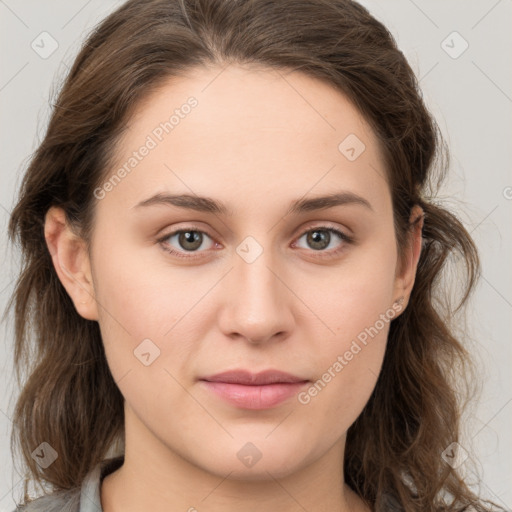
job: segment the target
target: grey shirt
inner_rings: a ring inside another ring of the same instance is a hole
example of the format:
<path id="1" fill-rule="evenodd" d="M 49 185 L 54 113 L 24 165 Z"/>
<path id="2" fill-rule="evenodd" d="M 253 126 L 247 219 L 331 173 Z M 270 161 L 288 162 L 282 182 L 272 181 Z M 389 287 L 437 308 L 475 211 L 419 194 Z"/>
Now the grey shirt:
<path id="1" fill-rule="evenodd" d="M 12 512 L 103 512 L 101 504 L 100 493 L 101 483 L 103 478 L 120 467 L 124 461 L 124 455 L 103 460 L 87 474 L 82 483 L 81 487 L 63 491 L 57 491 L 51 494 L 39 497 Z"/>

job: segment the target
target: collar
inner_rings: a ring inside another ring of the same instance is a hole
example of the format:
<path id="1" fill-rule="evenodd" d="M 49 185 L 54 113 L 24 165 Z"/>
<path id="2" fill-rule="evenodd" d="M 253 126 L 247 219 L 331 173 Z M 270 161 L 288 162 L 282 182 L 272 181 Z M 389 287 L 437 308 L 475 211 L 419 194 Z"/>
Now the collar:
<path id="1" fill-rule="evenodd" d="M 120 455 L 112 458 L 105 459 L 96 465 L 85 477 L 82 484 L 80 494 L 80 503 L 78 512 L 103 512 L 101 504 L 100 491 L 101 483 L 104 477 L 118 469 L 124 462 L 124 455 Z"/>

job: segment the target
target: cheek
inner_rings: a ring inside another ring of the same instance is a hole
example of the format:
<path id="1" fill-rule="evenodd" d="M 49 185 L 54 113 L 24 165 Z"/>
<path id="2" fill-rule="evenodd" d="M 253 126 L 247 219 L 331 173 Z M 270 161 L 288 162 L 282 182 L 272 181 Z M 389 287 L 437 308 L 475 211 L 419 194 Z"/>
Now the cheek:
<path id="1" fill-rule="evenodd" d="M 178 293 L 182 298 L 189 288 L 185 284 L 184 274 L 172 269 L 164 264 L 164 258 L 153 257 L 158 253 L 158 247 L 145 247 L 143 250 L 121 239 L 115 242 L 103 243 L 103 247 L 109 247 L 108 253 L 97 253 L 96 258 L 95 287 L 100 308 L 100 323 L 108 324 L 116 323 L 115 329 L 124 330 L 124 336 L 131 336 L 134 342 L 138 339 L 162 336 L 172 325 L 179 313 L 180 302 L 175 300 Z M 98 247 L 102 247 L 101 234 L 97 240 Z"/>
<path id="2" fill-rule="evenodd" d="M 201 310 L 206 302 L 199 302 L 215 281 L 216 276 L 209 276 L 205 279 L 194 279 L 191 275 L 191 270 L 170 265 L 157 246 L 142 250 L 122 241 L 104 240 L 99 233 L 96 247 L 109 247 L 108 253 L 95 254 L 95 289 L 97 297 L 100 329 L 109 366 L 116 381 L 129 374 L 132 381 L 147 382 L 150 376 L 152 390 L 162 389 L 163 382 L 157 382 L 162 376 L 168 388 L 170 378 L 163 368 L 175 373 L 174 368 L 178 368 L 187 376 L 188 358 L 197 351 L 203 317 Z M 171 344 L 170 340 L 180 340 Z"/>
<path id="3" fill-rule="evenodd" d="M 331 339 L 345 343 L 372 325 L 391 307 L 394 295 L 395 281 L 396 252 L 393 245 L 389 243 L 389 238 L 382 236 L 382 243 L 374 243 L 350 252 L 340 266 L 332 269 L 320 282 L 322 286 L 314 288 L 309 282 L 309 292 L 304 288 L 304 296 L 329 328 L 331 332 Z M 310 290 L 317 290 L 313 294 Z"/>
<path id="4" fill-rule="evenodd" d="M 347 428 L 358 416 L 372 393 L 382 365 L 390 323 L 397 315 L 397 309 L 393 307 L 394 277 L 396 253 L 388 244 L 387 250 L 382 246 L 374 251 L 361 252 L 359 258 L 349 261 L 329 278 L 316 293 L 308 295 L 308 304 L 314 305 L 314 311 L 324 324 L 321 338 L 317 333 L 316 370 L 318 380 L 299 397 L 299 402 L 317 409 L 314 414 L 318 414 L 320 409 L 332 413 L 344 423 L 342 428 Z"/>
<path id="5" fill-rule="evenodd" d="M 371 396 L 381 369 L 385 352 L 390 323 L 396 313 L 385 299 L 387 294 L 380 295 L 376 293 L 370 296 L 361 290 L 361 295 L 355 294 L 343 300 L 332 316 L 331 325 L 335 325 L 335 335 L 328 334 L 324 339 L 317 338 L 315 368 L 316 380 L 297 397 L 300 404 L 305 406 L 304 412 L 311 417 L 318 418 L 325 416 L 325 424 L 330 426 L 331 432 L 334 437 L 341 432 L 345 432 L 358 417 Z"/>

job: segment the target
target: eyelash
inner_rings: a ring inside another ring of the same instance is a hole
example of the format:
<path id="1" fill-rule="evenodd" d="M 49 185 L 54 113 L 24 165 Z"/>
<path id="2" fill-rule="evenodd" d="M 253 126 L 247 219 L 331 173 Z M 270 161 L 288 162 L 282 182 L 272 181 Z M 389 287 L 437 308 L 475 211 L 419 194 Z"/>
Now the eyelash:
<path id="1" fill-rule="evenodd" d="M 193 256 L 185 255 L 186 253 L 169 248 L 164 242 L 174 235 L 185 232 L 198 232 L 206 235 L 213 240 L 213 238 L 206 232 L 195 226 L 192 226 L 180 229 L 169 233 L 158 239 L 157 242 L 161 244 L 162 249 L 174 256 L 185 259 L 196 259 L 203 256 L 196 255 L 192 251 Z M 313 231 L 327 231 L 336 235 L 345 243 L 353 243 L 353 238 L 338 229 L 328 226 L 315 226 L 315 227 L 308 229 L 301 234 L 297 239 L 298 240 L 307 234 Z M 337 249 L 327 252 L 323 250 L 313 251 L 320 255 L 320 258 L 330 259 L 338 256 L 343 249 L 345 244 L 341 244 L 343 245 Z"/>

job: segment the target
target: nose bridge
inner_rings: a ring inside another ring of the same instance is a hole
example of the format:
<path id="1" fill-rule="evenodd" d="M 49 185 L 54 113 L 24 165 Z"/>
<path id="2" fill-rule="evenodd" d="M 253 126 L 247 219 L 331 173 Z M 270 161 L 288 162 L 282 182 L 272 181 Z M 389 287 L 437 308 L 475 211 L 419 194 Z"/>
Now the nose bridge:
<path id="1" fill-rule="evenodd" d="M 253 236 L 247 236 L 236 248 L 233 271 L 231 275 L 233 296 L 227 298 L 229 324 L 222 326 L 232 333 L 236 331 L 250 340 L 264 339 L 280 332 L 288 329 L 291 316 L 289 300 L 289 292 L 282 281 L 286 282 L 285 276 L 280 276 L 279 266 L 276 261 L 275 252 L 271 247 L 266 247 Z M 267 244 L 271 237 L 267 236 L 264 243 Z"/>
<path id="2" fill-rule="evenodd" d="M 259 302 L 261 297 L 270 308 L 272 306 L 271 302 L 275 301 L 279 298 L 284 299 L 282 296 L 282 283 L 276 276 L 276 269 L 275 252 L 271 246 L 271 237 L 267 236 L 262 244 L 253 236 L 248 236 L 237 246 L 236 251 L 238 257 L 235 264 L 235 279 L 239 282 L 242 289 L 242 296 L 244 291 L 253 296 L 246 298 Z M 259 304 L 260 307 L 264 304 Z"/>

